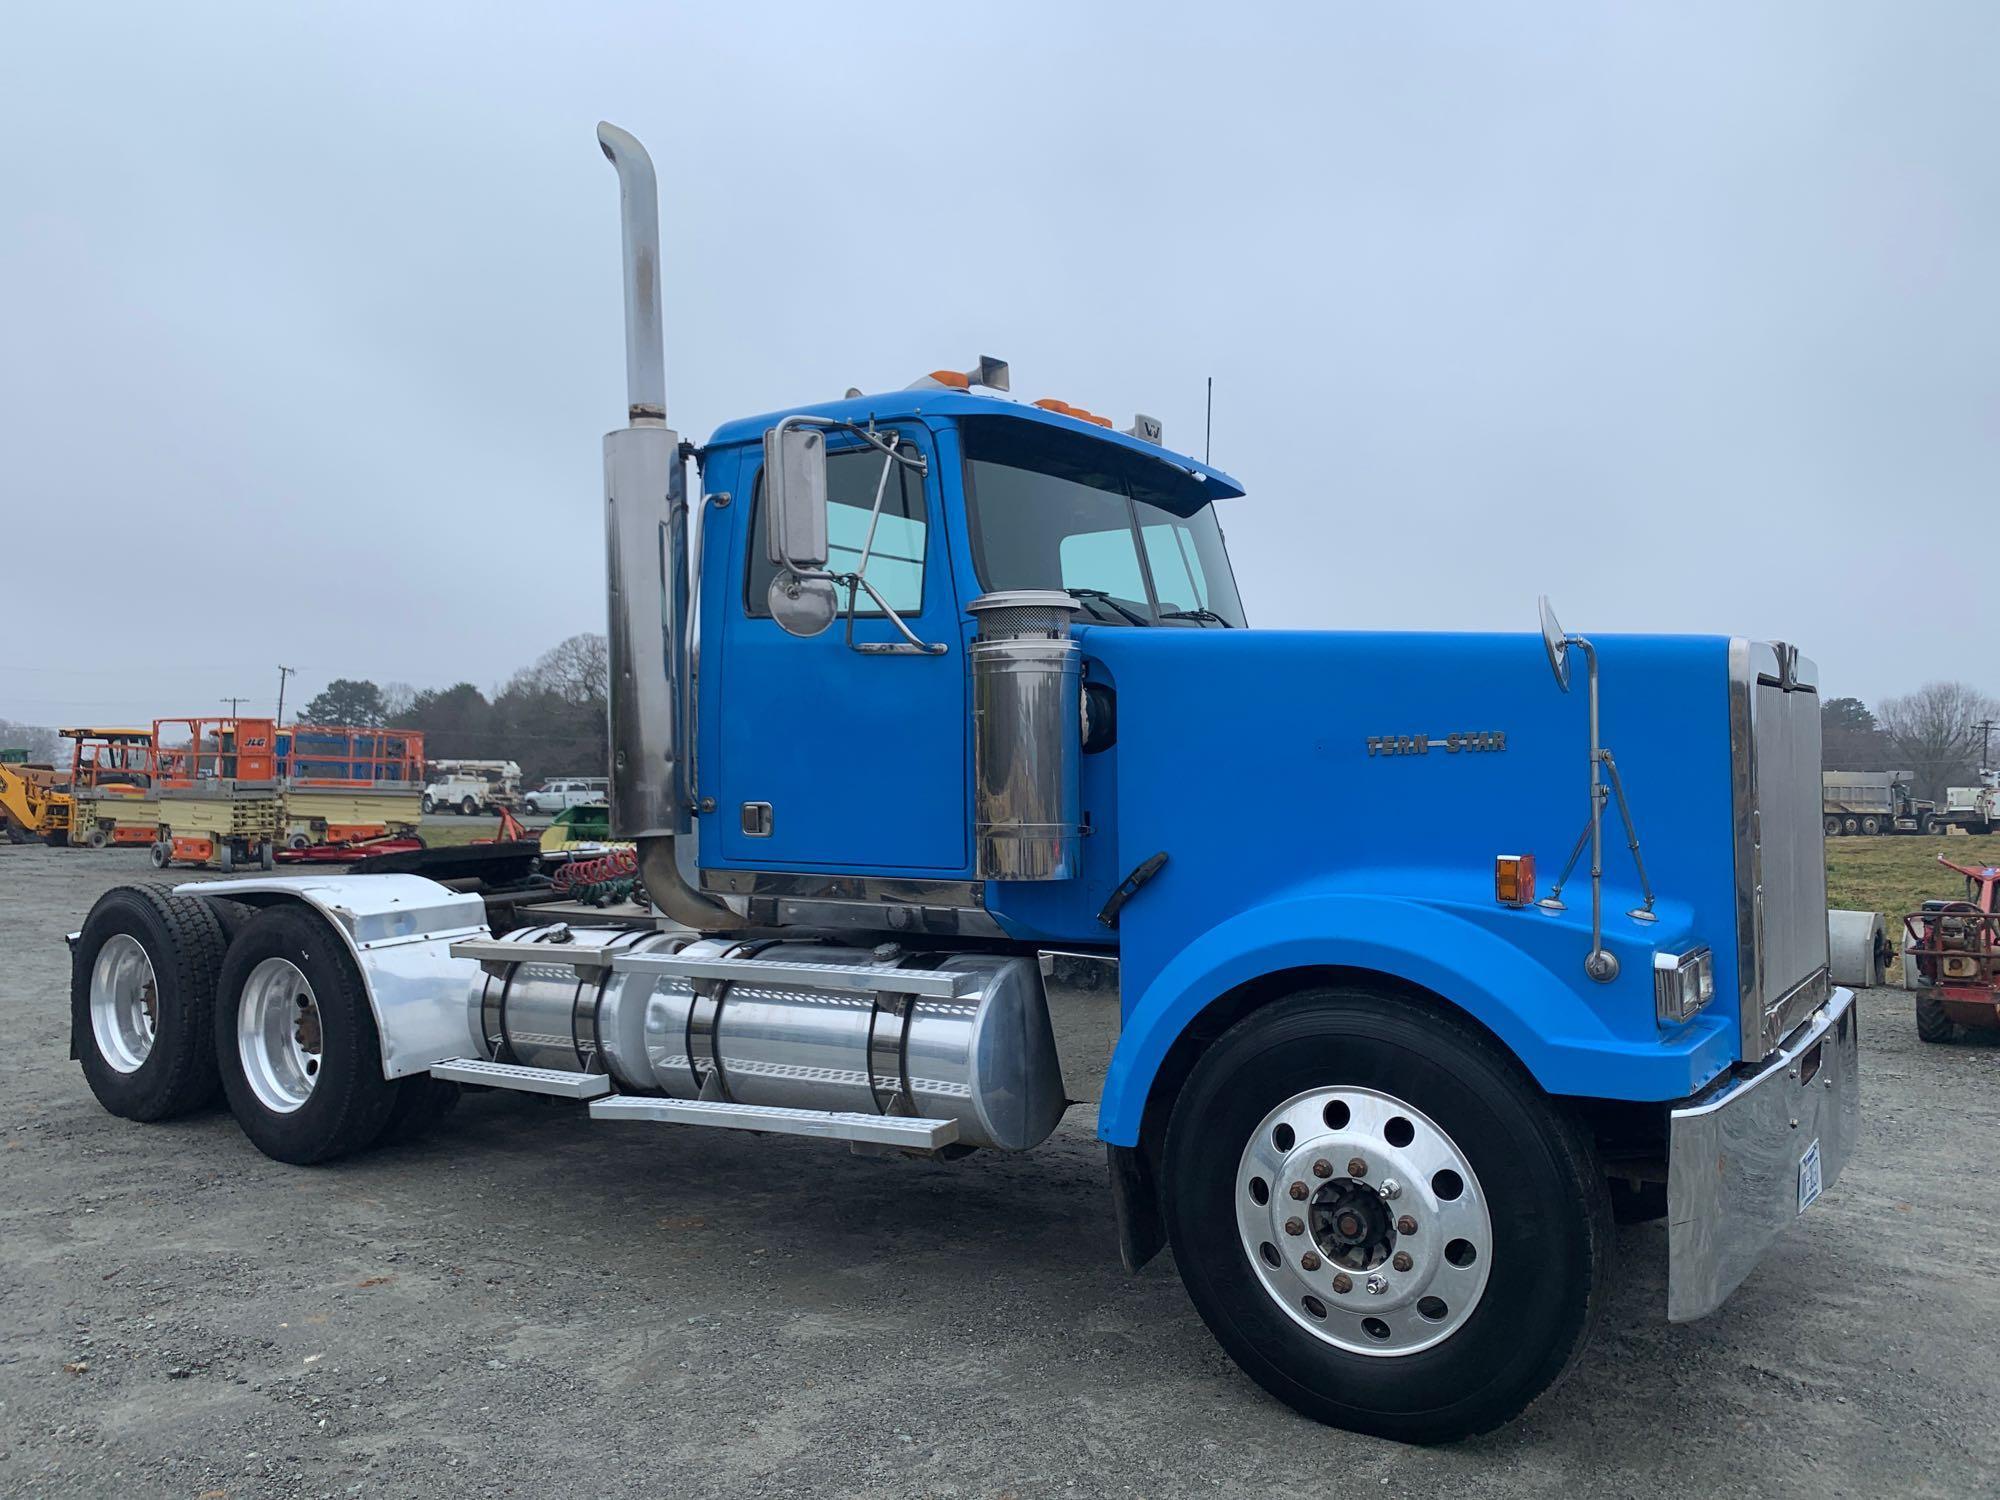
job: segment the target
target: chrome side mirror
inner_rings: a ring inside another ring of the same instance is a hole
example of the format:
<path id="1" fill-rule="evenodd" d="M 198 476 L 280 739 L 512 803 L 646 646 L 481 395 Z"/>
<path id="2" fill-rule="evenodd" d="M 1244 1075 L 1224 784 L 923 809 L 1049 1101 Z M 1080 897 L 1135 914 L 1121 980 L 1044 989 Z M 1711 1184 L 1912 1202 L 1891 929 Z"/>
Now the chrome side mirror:
<path id="1" fill-rule="evenodd" d="M 1539 597 L 1540 628 L 1550 668 L 1560 689 L 1566 692 L 1569 686 L 1568 638 L 1557 620 L 1548 597 L 1544 595 Z"/>
<path id="2" fill-rule="evenodd" d="M 823 570 L 828 558 L 828 484 L 825 434 L 816 428 L 781 424 L 766 432 L 764 440 L 765 507 L 767 556 L 771 562 L 802 574 Z"/>

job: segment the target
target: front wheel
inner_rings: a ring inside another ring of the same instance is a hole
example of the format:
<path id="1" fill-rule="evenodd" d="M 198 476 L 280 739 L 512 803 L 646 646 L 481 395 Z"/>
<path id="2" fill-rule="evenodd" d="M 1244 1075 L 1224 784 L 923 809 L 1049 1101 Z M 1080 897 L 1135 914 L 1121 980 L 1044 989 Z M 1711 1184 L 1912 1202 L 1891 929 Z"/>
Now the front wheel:
<path id="1" fill-rule="evenodd" d="M 436 805 L 434 799 L 428 793 L 421 798 L 421 811 L 427 815 L 434 813 Z"/>
<path id="2" fill-rule="evenodd" d="M 1612 1244 L 1611 1207 L 1588 1140 L 1507 1054 L 1481 1034 L 1435 1007 L 1353 988 L 1305 991 L 1257 1012 L 1223 1036 L 1198 1062 L 1172 1112 L 1163 1161 L 1163 1198 L 1170 1239 L 1192 1301 L 1225 1350 L 1261 1386 L 1305 1415 L 1335 1425 L 1407 1441 L 1443 1442 L 1502 1425 L 1563 1376 L 1583 1349 L 1602 1299 Z"/>

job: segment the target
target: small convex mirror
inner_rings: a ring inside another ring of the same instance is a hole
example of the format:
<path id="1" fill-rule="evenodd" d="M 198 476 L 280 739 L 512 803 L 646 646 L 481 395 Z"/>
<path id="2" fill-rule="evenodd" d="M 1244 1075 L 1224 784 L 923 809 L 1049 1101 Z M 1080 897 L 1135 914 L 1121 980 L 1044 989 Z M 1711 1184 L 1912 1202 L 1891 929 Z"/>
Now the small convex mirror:
<path id="1" fill-rule="evenodd" d="M 1556 618 L 1547 595 L 1539 597 L 1540 628 L 1550 668 L 1560 688 L 1566 692 L 1569 685 L 1569 670 L 1567 654 L 1567 637 Z"/>
<path id="2" fill-rule="evenodd" d="M 768 560 L 779 565 L 809 571 L 823 568 L 828 558 L 828 481 L 824 433 L 811 427 L 780 427 L 769 429 L 764 437 L 766 542 Z"/>

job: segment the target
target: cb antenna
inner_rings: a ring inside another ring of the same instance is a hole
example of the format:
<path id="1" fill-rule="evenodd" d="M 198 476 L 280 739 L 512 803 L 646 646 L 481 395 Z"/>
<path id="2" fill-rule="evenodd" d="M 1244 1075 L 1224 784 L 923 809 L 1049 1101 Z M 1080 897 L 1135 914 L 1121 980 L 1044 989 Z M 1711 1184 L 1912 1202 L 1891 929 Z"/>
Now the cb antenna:
<path id="1" fill-rule="evenodd" d="M 1212 431 L 1213 380 L 1212 375 L 1207 378 L 1207 387 L 1204 444 L 1204 464 L 1211 463 Z"/>

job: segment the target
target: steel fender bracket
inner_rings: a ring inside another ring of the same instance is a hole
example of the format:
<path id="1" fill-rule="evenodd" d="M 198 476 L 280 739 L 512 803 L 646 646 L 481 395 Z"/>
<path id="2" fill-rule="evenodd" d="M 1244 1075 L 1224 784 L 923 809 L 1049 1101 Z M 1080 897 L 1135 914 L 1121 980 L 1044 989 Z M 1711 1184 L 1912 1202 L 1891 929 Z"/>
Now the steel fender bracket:
<path id="1" fill-rule="evenodd" d="M 1858 1016 L 1852 991 L 1838 988 L 1760 1071 L 1671 1110 L 1668 1185 L 1668 1318 L 1678 1323 L 1711 1314 L 1739 1286 L 1773 1242 L 1805 1213 L 1821 1192 L 1834 1186 L 1856 1141 L 1859 1121 Z"/>
<path id="2" fill-rule="evenodd" d="M 478 896 L 454 891 L 418 875 L 385 875 L 239 879 L 188 883 L 175 887 L 175 893 L 206 898 L 225 897 L 261 907 L 290 901 L 315 909 L 341 938 L 355 961 L 377 1023 L 385 1077 L 393 1079 L 427 1072 L 432 1064 L 477 1052 L 480 1041 L 473 1027 L 474 997 L 485 979 L 479 963 L 452 956 L 450 946 L 460 939 L 489 937 L 484 904 Z"/>

